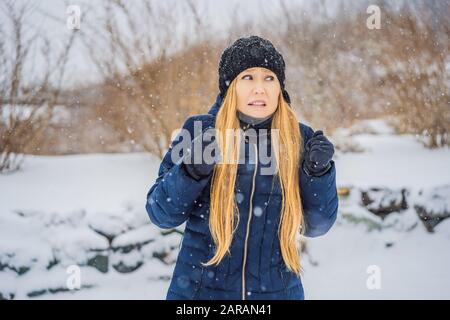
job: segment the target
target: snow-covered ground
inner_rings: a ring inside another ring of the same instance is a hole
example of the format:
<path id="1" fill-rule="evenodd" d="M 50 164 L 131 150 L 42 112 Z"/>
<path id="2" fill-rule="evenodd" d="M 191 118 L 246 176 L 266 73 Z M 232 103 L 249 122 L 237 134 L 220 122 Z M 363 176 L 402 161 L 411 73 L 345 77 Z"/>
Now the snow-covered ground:
<path id="1" fill-rule="evenodd" d="M 159 164 L 158 159 L 145 153 L 128 154 L 103 154 L 49 157 L 28 156 L 21 171 L 0 177 L 0 298 L 77 299 L 164 299 L 174 265 L 183 226 L 169 233 L 150 224 L 145 208 L 146 193 L 155 180 Z M 337 223 L 327 235 L 307 240 L 307 254 L 303 255 L 305 295 L 307 299 L 415 299 L 450 298 L 450 219 L 444 219 L 445 213 L 450 214 L 450 149 L 427 150 L 411 135 L 397 135 L 381 120 L 366 121 L 364 130 L 340 130 L 332 140 L 339 146 L 339 141 L 352 139 L 363 152 L 344 152 L 337 150 L 335 156 L 338 186 L 350 188 L 350 195 L 340 197 L 339 217 Z M 67 290 L 67 283 L 74 279 L 70 265 L 80 266 L 80 290 Z M 428 218 L 441 215 L 441 223 L 429 227 L 435 232 L 428 232 L 417 211 L 428 214 Z M 382 219 L 383 211 L 393 207 L 397 210 Z M 374 278 L 380 289 L 369 289 L 371 283 Z M 362 205 L 363 192 L 372 203 Z"/>

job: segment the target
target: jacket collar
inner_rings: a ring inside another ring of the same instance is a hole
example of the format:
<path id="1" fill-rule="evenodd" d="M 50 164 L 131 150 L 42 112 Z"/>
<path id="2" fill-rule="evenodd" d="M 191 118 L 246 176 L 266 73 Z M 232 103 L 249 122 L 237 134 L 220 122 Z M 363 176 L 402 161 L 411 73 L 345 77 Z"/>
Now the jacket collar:
<path id="1" fill-rule="evenodd" d="M 251 128 L 256 129 L 270 129 L 273 117 L 272 115 L 271 117 L 267 119 L 260 123 L 256 124 L 251 124 L 239 119 L 241 127 L 244 131 Z"/>

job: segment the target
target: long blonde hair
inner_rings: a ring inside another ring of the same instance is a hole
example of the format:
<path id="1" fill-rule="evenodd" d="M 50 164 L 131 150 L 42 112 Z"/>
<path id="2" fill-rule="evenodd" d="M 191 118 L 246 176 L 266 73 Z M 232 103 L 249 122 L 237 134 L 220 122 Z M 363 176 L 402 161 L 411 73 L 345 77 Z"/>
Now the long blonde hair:
<path id="1" fill-rule="evenodd" d="M 304 232 L 303 223 L 303 209 L 301 204 L 299 180 L 299 165 L 303 147 L 302 139 L 297 118 L 294 112 L 280 94 L 277 107 L 272 120 L 272 129 L 279 129 L 279 136 L 278 143 L 272 139 L 272 144 L 276 159 L 277 177 L 280 182 L 283 197 L 280 221 L 278 232 L 282 256 L 287 267 L 298 276 L 301 272 L 299 235 Z M 238 167 L 240 135 L 233 137 L 226 133 L 227 128 L 236 133 L 240 128 L 239 120 L 237 116 L 236 79 L 231 83 L 216 117 L 215 127 L 217 131 L 217 139 L 220 149 L 222 159 L 232 159 L 233 161 L 220 163 L 215 166 L 213 173 L 210 194 L 210 206 L 209 227 L 216 249 L 214 256 L 206 263 L 201 263 L 205 266 L 217 265 L 229 251 L 235 231 L 239 222 L 239 211 L 236 203 L 234 190 Z"/>

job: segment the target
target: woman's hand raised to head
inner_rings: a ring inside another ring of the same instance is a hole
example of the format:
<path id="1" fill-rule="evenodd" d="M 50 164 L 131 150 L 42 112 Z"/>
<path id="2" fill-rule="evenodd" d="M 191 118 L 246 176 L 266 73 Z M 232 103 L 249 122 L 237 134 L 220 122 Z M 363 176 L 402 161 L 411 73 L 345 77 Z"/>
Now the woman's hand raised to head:
<path id="1" fill-rule="evenodd" d="M 320 176 L 324 174 L 328 171 L 331 166 L 330 162 L 333 156 L 334 152 L 334 147 L 332 143 L 324 136 L 322 130 L 317 130 L 313 135 L 308 141 L 305 146 L 305 154 L 304 158 L 303 167 L 304 171 L 309 175 L 316 176 Z"/>
<path id="2" fill-rule="evenodd" d="M 220 157 L 219 147 L 216 141 L 215 136 L 212 132 L 213 129 L 210 128 L 203 131 L 201 135 L 197 136 L 191 143 L 188 154 L 184 158 L 183 162 L 186 169 L 190 176 L 197 180 L 209 176 L 212 172 L 216 164 L 219 163 Z"/>

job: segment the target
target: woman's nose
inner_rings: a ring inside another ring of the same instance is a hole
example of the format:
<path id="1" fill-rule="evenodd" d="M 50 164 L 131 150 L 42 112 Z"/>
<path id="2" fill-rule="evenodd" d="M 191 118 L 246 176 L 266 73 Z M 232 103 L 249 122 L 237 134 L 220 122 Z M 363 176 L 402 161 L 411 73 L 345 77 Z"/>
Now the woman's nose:
<path id="1" fill-rule="evenodd" d="M 254 88 L 254 90 L 253 88 L 254 93 L 261 94 L 265 93 L 265 89 L 262 83 L 257 83 Z"/>
<path id="2" fill-rule="evenodd" d="M 255 88 L 254 93 L 259 95 L 261 94 L 264 94 L 264 90 L 260 88 L 256 89 Z"/>

